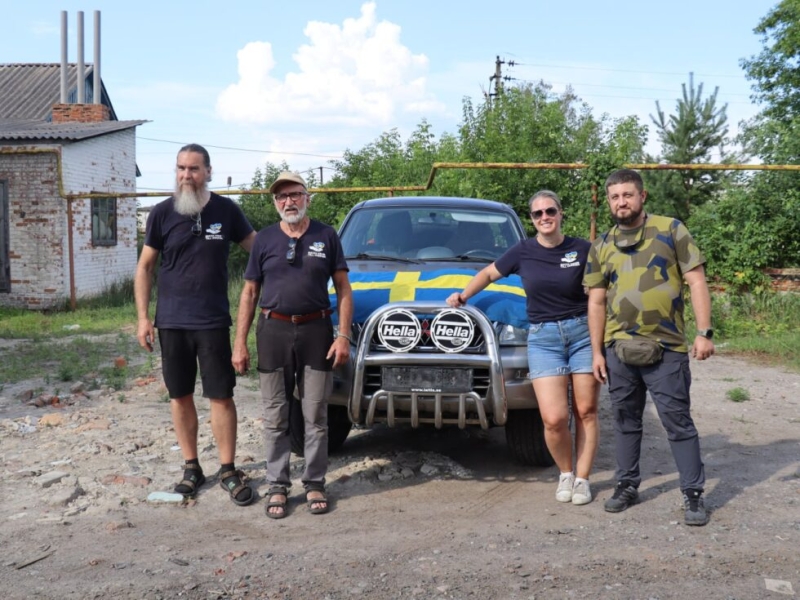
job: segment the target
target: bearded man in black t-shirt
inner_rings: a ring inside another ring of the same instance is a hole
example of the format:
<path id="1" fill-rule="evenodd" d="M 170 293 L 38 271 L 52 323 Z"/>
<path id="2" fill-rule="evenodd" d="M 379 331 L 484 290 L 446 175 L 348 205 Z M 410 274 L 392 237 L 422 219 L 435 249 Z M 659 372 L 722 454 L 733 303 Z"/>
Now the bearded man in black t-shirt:
<path id="1" fill-rule="evenodd" d="M 310 513 L 319 514 L 329 511 L 324 482 L 328 464 L 328 445 L 327 406 L 332 387 L 332 369 L 343 364 L 349 359 L 351 338 L 350 334 L 353 306 L 347 266 L 339 237 L 332 227 L 309 218 L 306 213 L 310 200 L 305 181 L 298 173 L 282 172 L 270 187 L 281 221 L 258 231 L 245 274 L 245 281 L 240 301 L 233 355 L 233 367 L 242 374 L 250 367 L 247 339 L 257 304 L 260 308 L 256 332 L 261 393 L 265 406 L 267 480 L 270 484 L 266 513 L 270 519 L 285 518 L 290 476 L 289 404 L 297 387 L 305 425 L 304 455 L 305 467 L 302 480 Z M 338 329 L 335 337 L 332 323 L 328 284 L 331 279 L 336 292 L 338 311 Z"/>
<path id="2" fill-rule="evenodd" d="M 174 195 L 153 208 L 148 218 L 144 243 L 135 275 L 135 294 L 138 317 L 137 338 L 142 347 L 152 352 L 157 328 L 162 357 L 162 372 L 170 398 L 174 428 L 185 463 L 183 479 L 175 488 L 176 492 L 192 498 L 206 479 L 199 463 L 197 446 L 198 420 L 194 399 L 195 382 L 199 363 L 203 393 L 210 401 L 211 427 L 218 446 L 221 465 L 219 475 L 220 483 L 237 505 L 249 505 L 257 495 L 246 483 L 244 475 L 234 464 L 237 426 L 237 415 L 233 397 L 235 374 L 231 362 L 230 328 L 232 324 L 228 299 L 228 260 L 230 243 L 236 243 L 249 252 L 256 234 L 238 205 L 228 198 L 210 192 L 206 185 L 211 178 L 210 158 L 204 147 L 190 143 L 178 152 L 176 166 L 176 185 Z M 152 285 L 159 255 L 161 259 L 157 280 L 158 290 L 155 320 L 151 321 L 148 312 Z"/>

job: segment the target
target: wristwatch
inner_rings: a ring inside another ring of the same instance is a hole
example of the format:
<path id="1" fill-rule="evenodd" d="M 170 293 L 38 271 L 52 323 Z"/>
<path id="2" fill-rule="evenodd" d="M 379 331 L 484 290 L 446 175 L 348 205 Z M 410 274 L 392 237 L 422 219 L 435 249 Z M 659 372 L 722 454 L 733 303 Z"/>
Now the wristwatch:
<path id="1" fill-rule="evenodd" d="M 709 329 L 703 329 L 697 330 L 697 335 L 704 337 L 710 340 L 714 337 L 713 336 L 714 332 L 712 328 L 707 328 Z"/>

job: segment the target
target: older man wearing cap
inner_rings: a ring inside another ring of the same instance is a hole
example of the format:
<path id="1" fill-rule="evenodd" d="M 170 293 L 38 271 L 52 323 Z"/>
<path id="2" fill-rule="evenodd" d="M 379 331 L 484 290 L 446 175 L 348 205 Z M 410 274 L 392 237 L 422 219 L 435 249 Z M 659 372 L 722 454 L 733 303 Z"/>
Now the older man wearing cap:
<path id="1" fill-rule="evenodd" d="M 332 227 L 311 219 L 306 214 L 310 201 L 305 181 L 298 173 L 281 172 L 269 188 L 282 221 L 263 228 L 256 236 L 245 274 L 245 281 L 240 300 L 232 360 L 234 368 L 242 374 L 250 368 L 247 336 L 253 321 L 256 305 L 260 308 L 256 337 L 261 393 L 266 413 L 266 462 L 269 487 L 266 513 L 269 518 L 278 519 L 286 516 L 290 477 L 289 406 L 296 386 L 299 393 L 305 425 L 305 468 L 302 479 L 309 511 L 314 514 L 326 513 L 329 507 L 325 489 L 325 479 L 328 463 L 327 401 L 332 389 L 332 369 L 345 363 L 349 359 L 352 310 L 352 293 L 348 277 L 348 269 L 338 235 Z M 328 279 L 332 281 L 336 291 L 339 314 L 338 332 L 334 335 L 328 291 Z"/>

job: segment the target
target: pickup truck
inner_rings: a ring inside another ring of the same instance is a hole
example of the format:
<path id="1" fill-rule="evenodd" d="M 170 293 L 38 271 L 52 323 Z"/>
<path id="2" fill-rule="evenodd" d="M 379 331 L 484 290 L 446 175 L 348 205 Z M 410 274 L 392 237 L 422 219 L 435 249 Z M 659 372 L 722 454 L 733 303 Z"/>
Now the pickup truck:
<path id="1" fill-rule="evenodd" d="M 334 451 L 344 443 L 353 423 L 368 427 L 378 423 L 394 426 L 427 427 L 503 427 L 511 457 L 527 465 L 548 466 L 554 464 L 544 442 L 544 429 L 533 388 L 527 374 L 527 322 L 524 291 L 519 276 L 510 276 L 493 283 L 461 309 L 448 308 L 444 300 L 454 291 L 461 291 L 472 276 L 527 235 L 517 214 L 506 204 L 486 200 L 445 197 L 396 197 L 363 201 L 353 207 L 343 222 L 339 233 L 347 260 L 354 301 L 351 361 L 334 373 L 334 388 L 329 404 L 329 450 Z M 302 452 L 302 422 L 297 410 L 292 410 L 290 434 L 293 450 Z"/>

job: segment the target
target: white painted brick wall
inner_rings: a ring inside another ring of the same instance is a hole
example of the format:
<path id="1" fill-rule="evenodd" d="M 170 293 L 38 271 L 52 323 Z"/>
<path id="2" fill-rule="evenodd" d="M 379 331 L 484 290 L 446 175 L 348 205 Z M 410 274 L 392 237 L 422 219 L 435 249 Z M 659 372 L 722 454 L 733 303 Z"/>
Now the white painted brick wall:
<path id="1" fill-rule="evenodd" d="M 58 195 L 56 156 L 50 153 L 0 154 L 0 178 L 8 181 L 11 293 L 0 293 L 0 305 L 32 308 L 47 308 L 63 304 L 70 296 L 69 249 L 67 231 L 67 201 Z M 137 200 L 133 198 L 117 198 L 117 246 L 94 247 L 91 242 L 90 199 L 73 200 L 73 248 L 76 294 L 78 298 L 96 295 L 113 283 L 133 279 L 137 257 Z M 94 192 L 135 192 L 135 127 L 127 130 L 66 144 L 61 147 L 64 188 L 67 193 Z"/>
<path id="2" fill-rule="evenodd" d="M 11 283 L 11 293 L 0 293 L 0 303 L 7 306 L 30 308 L 47 308 L 57 304 L 68 296 L 68 286 L 64 279 L 64 245 L 62 241 L 66 236 L 66 213 L 63 209 L 63 201 L 57 203 L 57 156 L 52 153 L 0 154 L 0 179 L 6 180 L 8 188 L 9 256 Z"/>
<path id="3" fill-rule="evenodd" d="M 137 258 L 137 219 L 136 214 L 137 200 L 133 198 L 117 198 L 117 246 L 93 246 L 91 235 L 91 199 L 80 199 L 73 201 L 73 236 L 76 290 L 77 297 L 96 295 L 113 283 L 133 279 Z M 64 178 L 64 183 L 67 193 L 95 192 L 135 192 L 135 128 L 65 145 L 62 150 Z"/>

